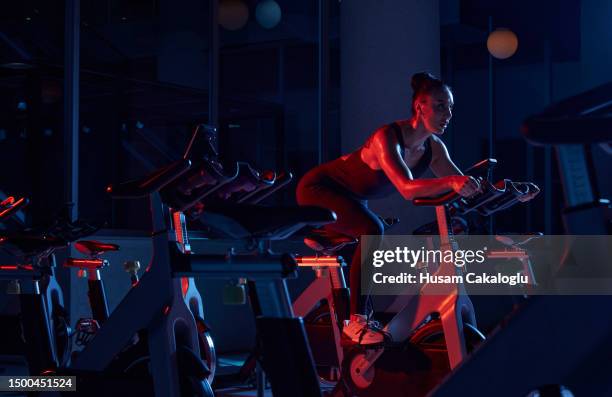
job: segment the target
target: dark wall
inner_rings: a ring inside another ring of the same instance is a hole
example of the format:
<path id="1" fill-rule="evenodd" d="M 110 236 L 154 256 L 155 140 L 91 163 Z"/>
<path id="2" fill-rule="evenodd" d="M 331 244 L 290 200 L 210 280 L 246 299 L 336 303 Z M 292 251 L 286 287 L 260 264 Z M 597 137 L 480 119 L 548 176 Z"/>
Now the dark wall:
<path id="1" fill-rule="evenodd" d="M 612 5 L 606 1 L 584 1 L 579 3 L 579 8 L 572 24 L 579 26 L 576 37 L 565 45 L 579 49 L 577 56 L 567 56 L 567 51 L 550 48 L 550 62 L 545 61 L 544 42 L 547 37 L 530 32 L 523 38 L 519 33 L 519 47 L 517 53 L 509 60 L 493 60 L 494 87 L 494 127 L 496 139 L 493 152 L 500 162 L 498 177 L 525 178 L 529 173 L 528 151 L 532 150 L 531 172 L 539 185 L 544 187 L 544 153 L 542 149 L 530 149 L 521 136 L 519 130 L 522 121 L 529 115 L 539 112 L 550 103 L 591 88 L 599 84 L 612 80 L 612 48 L 609 44 L 612 40 L 612 32 L 609 22 L 612 12 Z M 449 77 L 454 91 L 456 105 L 448 139 L 451 143 L 452 155 L 459 165 L 466 166 L 488 155 L 488 105 L 488 72 L 486 62 L 468 67 L 458 59 L 445 58 L 445 62 L 452 62 L 443 69 L 452 71 Z M 553 171 L 551 208 L 544 208 L 543 194 L 529 205 L 532 209 L 532 224 L 534 229 L 543 230 L 545 211 L 552 211 L 553 231 L 561 233 L 560 211 L 562 204 L 562 192 L 556 170 L 554 156 L 551 165 Z M 502 224 L 523 232 L 527 221 L 525 209 L 518 207 L 502 215 Z M 597 148 L 595 152 L 599 170 L 610 168 L 610 159 L 603 156 Z M 602 193 L 612 191 L 609 179 L 600 174 L 599 180 Z M 486 21 L 486 12 L 471 17 Z M 515 219 L 515 222 L 503 221 L 503 218 Z M 522 40 L 532 40 L 540 43 L 529 43 Z M 525 56 L 521 51 L 532 51 Z"/>

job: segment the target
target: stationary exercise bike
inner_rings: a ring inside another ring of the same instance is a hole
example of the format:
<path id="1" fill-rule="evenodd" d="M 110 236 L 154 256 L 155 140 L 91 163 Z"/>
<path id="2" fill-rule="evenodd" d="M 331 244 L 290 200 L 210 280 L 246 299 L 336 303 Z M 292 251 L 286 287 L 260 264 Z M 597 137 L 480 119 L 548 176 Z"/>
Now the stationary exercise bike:
<path id="1" fill-rule="evenodd" d="M 273 254 L 270 241 L 283 239 L 307 224 L 318 226 L 335 220 L 331 212 L 317 208 L 295 208 L 254 206 L 266 197 L 289 183 L 292 177 L 290 173 L 258 172 L 245 163 L 240 163 L 238 174 L 232 181 L 223 182 L 215 193 L 203 198 L 193 211 L 189 211 L 188 216 L 199 220 L 205 227 L 207 238 L 221 238 L 239 241 L 244 248 L 231 250 L 235 255 L 250 255 L 254 260 L 260 256 Z M 263 378 L 261 367 L 269 374 L 274 393 L 298 393 L 298 384 L 291 385 L 289 380 L 283 378 L 284 390 L 277 385 L 279 381 L 276 368 L 286 367 L 289 363 L 282 365 L 266 359 L 265 347 L 260 343 L 241 368 L 240 375 L 244 380 L 250 379 L 255 372 L 258 395 L 263 395 L 266 382 Z M 320 260 L 317 266 L 301 257 L 296 257 L 297 266 L 308 266 L 307 262 L 319 268 L 326 267 L 317 272 L 319 282 L 315 282 L 313 286 L 315 295 L 309 294 L 314 300 L 312 305 L 325 298 L 333 300 L 331 283 L 344 285 L 343 275 L 335 268 L 343 265 L 342 259 L 328 259 L 324 265 Z M 258 288 L 251 283 L 242 281 L 232 288 L 227 298 L 240 303 L 246 302 L 243 291 L 249 290 L 253 308 L 258 316 L 261 309 L 257 303 L 262 301 L 251 293 Z M 223 181 L 224 177 L 209 169 L 206 177 Z M 293 306 L 292 314 L 301 315 L 300 304 Z M 302 388 L 299 392 L 308 395 L 312 392 Z M 311 347 L 316 354 L 319 347 L 311 343 Z M 203 208 L 204 212 L 198 213 L 197 208 Z M 251 215 L 247 216 L 245 211 L 249 211 Z M 314 295 L 322 297 L 315 300 Z M 303 223 L 307 218 L 309 223 Z M 303 302 L 307 307 L 309 302 Z M 263 365 L 257 366 L 258 361 Z M 197 184 L 193 179 L 192 184 Z M 273 371 L 269 373 L 271 367 Z"/>
<path id="2" fill-rule="evenodd" d="M 93 338 L 102 325 L 109 318 L 109 312 L 101 270 L 109 266 L 109 261 L 101 257 L 108 252 L 120 251 L 119 245 L 90 240 L 81 240 L 74 243 L 74 247 L 84 258 L 69 257 L 64 264 L 65 267 L 78 269 L 78 277 L 87 278 L 88 288 L 88 298 L 92 317 L 79 319 L 75 327 L 74 337 L 76 345 L 82 348 Z M 216 368 L 216 352 L 209 328 L 203 317 L 202 299 L 195 285 L 193 278 L 183 277 L 181 281 L 181 292 L 186 304 L 192 311 L 197 324 L 200 356 L 209 370 L 207 381 L 212 384 Z M 128 375 L 141 376 L 148 371 L 147 366 L 150 360 L 147 348 L 147 339 L 144 333 L 135 334 L 132 340 L 132 345 L 121 353 L 121 359 L 115 360 L 114 368 Z M 129 274 L 132 287 L 138 286 L 139 280 L 138 272 L 141 264 L 137 261 L 126 261 L 123 266 L 125 271 Z M 182 219 L 178 218 L 172 222 L 179 222 L 179 227 Z M 184 238 L 184 233 L 178 233 L 180 238 Z M 78 352 L 73 352 L 73 356 L 78 356 Z M 184 246 L 189 247 L 188 243 Z"/>
<path id="3" fill-rule="evenodd" d="M 349 319 L 349 290 L 346 284 L 343 269 L 347 265 L 341 256 L 333 255 L 334 251 L 330 250 L 322 254 L 311 256 L 297 256 L 296 259 L 299 267 L 313 269 L 315 278 L 298 297 L 294 300 L 293 309 L 296 316 L 303 317 L 307 334 L 310 342 L 316 369 L 322 384 L 326 386 L 333 386 L 340 378 L 340 370 L 343 359 L 342 328 L 345 320 Z"/>
<path id="4" fill-rule="evenodd" d="M 345 259 L 337 253 L 346 247 L 357 244 L 358 240 L 350 236 L 332 232 L 322 229 L 313 229 L 304 239 L 305 245 L 313 250 L 316 255 L 304 256 L 295 256 L 299 267 L 313 269 L 315 278 L 300 294 L 294 301 L 293 306 L 295 314 L 303 318 L 313 353 L 314 360 L 322 385 L 334 387 L 341 378 L 341 367 L 344 357 L 344 347 L 350 342 L 343 339 L 342 332 L 345 321 L 349 319 L 350 313 L 350 293 L 344 277 Z M 396 218 L 385 218 L 379 217 L 386 231 L 400 221 Z"/>
<path id="5" fill-rule="evenodd" d="M 71 347 L 71 332 L 67 312 L 64 307 L 63 293 L 55 277 L 56 261 L 55 252 L 66 248 L 70 242 L 93 233 L 97 228 L 93 225 L 81 222 L 69 222 L 60 217 L 51 225 L 38 229 L 25 229 L 14 232 L 7 232 L 0 237 L 0 247 L 18 260 L 14 265 L 0 265 L 0 278 L 10 281 L 8 293 L 19 295 L 22 336 L 30 375 L 53 374 L 69 362 Z M 16 200 L 12 197 L 0 203 L 0 220 L 15 213 L 18 209 L 24 207 L 29 202 L 25 199 Z"/>
<path id="6" fill-rule="evenodd" d="M 171 222 L 167 223 L 170 213 L 159 199 L 159 190 L 187 171 L 190 166 L 190 160 L 182 159 L 137 183 L 112 186 L 108 190 L 115 197 L 138 197 L 150 195 L 152 202 L 153 229 L 152 236 L 154 253 L 152 263 L 146 268 L 142 279 L 133 279 L 133 286 L 123 300 L 103 322 L 76 357 L 66 373 L 78 375 L 82 393 L 105 395 L 117 389 L 143 395 L 176 396 L 213 396 L 208 379 L 210 372 L 206 364 L 201 360 L 199 335 L 194 314 L 187 305 L 182 290 L 181 277 L 172 277 L 170 252 L 176 242 L 169 232 L 173 231 Z M 95 252 L 100 250 L 90 243 L 90 251 Z"/>
<path id="7" fill-rule="evenodd" d="M 71 336 L 76 335 L 76 344 L 86 348 L 99 333 L 110 316 L 100 272 L 109 263 L 100 257 L 105 252 L 117 250 L 119 246 L 93 241 L 76 241 L 97 231 L 97 226 L 82 222 L 70 222 L 60 216 L 53 224 L 42 229 L 31 229 L 3 234 L 0 239 L 1 247 L 20 260 L 17 264 L 0 266 L 0 278 L 11 280 L 10 292 L 20 295 L 23 336 L 30 375 L 54 374 L 78 376 L 78 392 L 82 395 L 107 395 L 112 391 L 120 390 L 135 395 L 153 395 L 153 390 L 149 389 L 146 381 L 149 374 L 150 352 L 142 346 L 147 343 L 147 334 L 134 332 L 103 371 L 83 371 L 77 366 L 82 352 L 71 352 Z M 55 279 L 55 251 L 66 248 L 73 242 L 77 250 L 86 255 L 86 258 L 68 258 L 64 266 L 79 268 L 82 275 L 88 272 L 89 296 L 93 318 L 79 320 L 74 334 L 70 328 L 67 314 L 63 307 L 62 291 Z M 207 378 L 210 374 L 205 364 L 200 363 L 199 355 L 178 347 L 176 357 L 185 378 L 180 384 L 183 395 L 194 395 L 203 396 L 212 394 Z M 0 217 L 9 216 L 28 203 L 26 199 L 16 200 L 10 198 L 2 202 Z M 188 283 L 183 283 L 182 298 L 187 302 L 193 302 L 196 298 Z M 139 283 L 134 267 L 125 270 L 130 270 L 134 288 Z M 199 343 L 203 356 L 214 360 L 214 349 L 211 358 L 203 343 Z M 201 338 L 207 335 L 205 329 L 195 335 Z"/>
<path id="8" fill-rule="evenodd" d="M 208 371 L 196 352 L 198 341 L 194 314 L 183 295 L 181 278 L 197 276 L 226 279 L 248 279 L 250 302 L 256 315 L 256 323 L 263 354 L 263 368 L 270 377 L 274 394 L 313 396 L 321 394 L 301 319 L 294 318 L 285 283 L 286 278 L 294 276 L 297 265 L 291 255 L 275 255 L 265 248 L 269 240 L 285 238 L 306 225 L 318 225 L 330 222 L 331 213 L 317 208 L 272 208 L 247 205 L 248 200 L 255 200 L 275 191 L 276 181 L 282 186 L 280 178 L 274 174 L 253 173 L 248 164 L 237 163 L 235 167 L 222 167 L 212 158 L 193 156 L 192 146 L 198 136 L 197 127 L 182 158 L 142 179 L 108 187 L 113 197 L 123 199 L 149 197 L 151 203 L 153 258 L 140 280 L 129 292 L 78 356 L 72 366 L 84 374 L 106 372 L 136 332 L 143 330 L 147 332 L 150 370 L 155 396 L 212 395 L 207 379 Z M 208 221 L 211 229 L 227 227 L 229 232 L 254 242 L 254 251 L 242 253 L 232 250 L 225 255 L 197 254 L 187 249 L 189 243 L 185 219 L 186 214 Z M 228 205 L 224 201 L 226 195 L 238 192 L 250 173 L 262 182 L 257 188 L 244 193 L 239 203 Z"/>
<path id="9" fill-rule="evenodd" d="M 397 297 L 404 303 L 394 306 L 402 308 L 382 330 L 388 340 L 381 346 L 370 346 L 356 345 L 345 353 L 342 375 L 347 394 L 363 396 L 396 393 L 400 395 L 425 395 L 448 371 L 457 367 L 474 348 L 485 338 L 477 328 L 473 306 L 462 283 L 434 284 L 424 283 L 421 287 L 417 297 L 404 295 Z M 453 237 L 451 214 L 462 214 L 475 210 L 486 215 L 508 208 L 517 203 L 520 197 L 529 193 L 536 185 L 503 180 L 493 184 L 483 180 L 484 191 L 470 198 L 461 198 L 454 191 L 437 197 L 415 199 L 414 204 L 418 206 L 435 206 L 441 251 L 457 250 L 458 246 Z M 463 269 L 448 261 L 440 261 L 435 276 L 453 276 L 462 274 Z M 479 163 L 478 168 L 491 168 L 495 162 L 490 160 Z M 397 374 L 404 372 L 404 378 L 398 382 Z M 396 385 L 391 390 L 386 382 Z M 405 363 L 398 365 L 398 360 Z"/>
<path id="10" fill-rule="evenodd" d="M 511 397 L 518 396 L 568 396 L 567 387 L 577 395 L 609 397 L 611 385 L 607 371 L 612 344 L 610 337 L 612 330 L 612 317 L 602 314 L 602 308 L 611 307 L 611 296 L 586 294 L 566 296 L 533 296 L 491 335 L 469 362 L 458 368 L 434 392 L 435 397 L 454 397 L 458 395 Z M 612 137 L 612 83 L 608 82 L 592 89 L 557 102 L 524 120 L 521 130 L 528 142 L 540 146 L 552 146 L 556 152 L 560 179 L 563 190 L 558 193 L 551 192 L 553 200 L 563 200 L 564 208 L 561 214 L 566 235 L 588 235 L 597 240 L 611 233 L 610 202 L 597 187 L 597 178 L 601 179 L 609 168 Z M 583 271 L 590 272 L 600 266 L 607 271 L 610 263 L 608 254 L 594 249 L 590 254 L 594 260 L 579 264 Z M 595 144 L 601 146 L 603 167 L 596 169 L 593 152 Z M 563 262 L 552 263 L 563 271 Z M 478 379 L 486 379 L 486 382 L 474 382 Z"/>

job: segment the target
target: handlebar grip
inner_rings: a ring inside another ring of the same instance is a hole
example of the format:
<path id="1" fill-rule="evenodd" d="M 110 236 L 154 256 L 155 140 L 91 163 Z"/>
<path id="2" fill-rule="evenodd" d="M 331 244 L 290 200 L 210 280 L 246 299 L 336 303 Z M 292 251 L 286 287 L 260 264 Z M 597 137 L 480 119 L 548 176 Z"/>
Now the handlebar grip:
<path id="1" fill-rule="evenodd" d="M 449 204 L 461 197 L 459 194 L 453 191 L 451 191 L 435 197 L 425 197 L 417 198 L 413 199 L 413 204 L 416 206 L 437 206 Z"/>
<path id="2" fill-rule="evenodd" d="M 491 215 L 496 212 L 504 210 L 509 208 L 520 202 L 520 198 L 532 192 L 532 190 L 539 189 L 535 184 L 528 182 L 515 182 L 508 180 L 503 180 L 504 189 L 499 190 L 499 194 L 495 196 L 490 200 L 475 208 L 480 214 L 486 216 Z"/>
<path id="3" fill-rule="evenodd" d="M 16 200 L 11 196 L 6 199 L 0 203 L 0 220 L 10 217 L 12 215 L 21 208 L 29 204 L 29 199 L 23 197 L 17 200 Z"/>
<path id="4" fill-rule="evenodd" d="M 292 181 L 293 177 L 292 173 L 287 171 L 282 171 L 275 178 L 272 185 L 268 186 L 263 189 L 259 189 L 253 192 L 247 197 L 243 198 L 241 201 L 245 203 L 251 204 L 255 204 L 266 198 L 275 192 L 282 188 L 288 184 Z"/>
<path id="5" fill-rule="evenodd" d="M 486 158 L 468 168 L 464 172 L 465 175 L 476 176 L 482 176 L 487 178 L 485 179 L 490 179 L 489 177 L 493 169 L 497 164 L 497 160 L 494 158 Z"/>
<path id="6" fill-rule="evenodd" d="M 506 195 L 502 196 L 494 209 L 494 212 L 504 210 L 520 202 L 520 198 L 535 191 L 540 189 L 534 183 L 528 182 L 511 182 L 512 187 L 511 194 Z"/>

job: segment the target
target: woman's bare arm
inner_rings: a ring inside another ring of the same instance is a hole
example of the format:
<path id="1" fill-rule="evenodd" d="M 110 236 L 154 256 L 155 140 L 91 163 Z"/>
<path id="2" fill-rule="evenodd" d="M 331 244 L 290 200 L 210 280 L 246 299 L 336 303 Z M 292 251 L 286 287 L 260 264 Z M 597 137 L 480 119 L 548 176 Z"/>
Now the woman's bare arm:
<path id="1" fill-rule="evenodd" d="M 432 160 L 430 164 L 430 168 L 436 177 L 442 177 L 452 175 L 464 175 L 461 171 L 454 163 L 450 157 L 449 153 L 443 141 L 433 135 L 431 138 L 432 148 Z"/>
<path id="2" fill-rule="evenodd" d="M 384 128 L 375 133 L 370 146 L 377 159 L 380 166 L 390 180 L 405 199 L 410 200 L 419 197 L 423 197 L 434 196 L 452 190 L 461 192 L 466 182 L 467 177 L 459 175 L 453 175 L 432 179 L 413 179 L 412 174 L 402 158 L 400 152 L 399 146 L 393 134 L 389 128 Z"/>

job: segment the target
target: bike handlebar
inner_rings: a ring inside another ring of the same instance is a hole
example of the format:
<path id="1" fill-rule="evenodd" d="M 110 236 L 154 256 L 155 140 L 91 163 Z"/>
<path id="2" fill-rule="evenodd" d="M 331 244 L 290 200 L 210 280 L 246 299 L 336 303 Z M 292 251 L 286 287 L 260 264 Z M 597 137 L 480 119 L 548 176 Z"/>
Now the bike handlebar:
<path id="1" fill-rule="evenodd" d="M 0 202 L 0 220 L 5 219 L 9 217 L 15 213 L 15 212 L 29 204 L 29 200 L 27 198 L 23 197 L 16 200 L 13 196 L 9 196 L 8 198 Z"/>
<path id="2" fill-rule="evenodd" d="M 464 174 L 477 177 L 482 177 L 489 181 L 492 179 L 492 173 L 493 169 L 497 164 L 497 160 L 494 158 L 487 158 L 475 164 L 470 167 L 464 171 Z"/>
<path id="3" fill-rule="evenodd" d="M 452 205 L 453 209 L 460 214 L 465 214 L 472 211 L 477 211 L 484 216 L 488 216 L 494 213 L 508 208 L 521 201 L 521 198 L 531 193 L 539 191 L 538 185 L 528 182 L 514 182 L 508 179 L 503 179 L 494 184 L 486 181 L 482 181 L 483 191 L 476 194 L 470 197 L 462 197 L 457 193 L 453 191 L 434 197 L 423 197 L 414 199 L 413 204 L 417 206 L 429 206 Z"/>
<path id="4" fill-rule="evenodd" d="M 514 182 L 508 179 L 503 179 L 494 184 L 487 182 L 483 182 L 483 192 L 470 197 L 463 197 L 453 204 L 456 211 L 461 214 L 465 214 L 472 211 L 476 211 L 485 216 L 489 216 L 496 212 L 507 209 L 521 201 L 521 198 L 539 190 L 538 186 L 529 182 Z"/>

